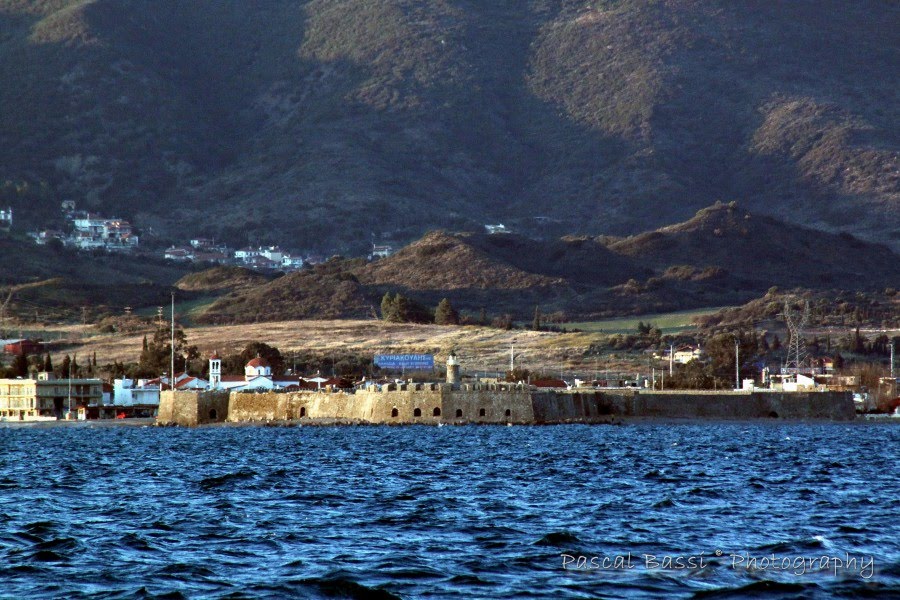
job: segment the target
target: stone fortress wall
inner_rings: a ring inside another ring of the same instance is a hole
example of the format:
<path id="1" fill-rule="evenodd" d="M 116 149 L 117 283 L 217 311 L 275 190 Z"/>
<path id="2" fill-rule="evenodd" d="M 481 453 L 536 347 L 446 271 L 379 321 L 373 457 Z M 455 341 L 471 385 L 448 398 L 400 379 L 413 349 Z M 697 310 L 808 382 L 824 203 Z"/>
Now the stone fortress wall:
<path id="1" fill-rule="evenodd" d="M 312 423 L 349 422 L 380 424 L 460 424 L 464 423 L 533 424 L 578 422 L 589 423 L 607 423 L 619 418 L 707 419 L 814 419 L 851 420 L 855 418 L 852 396 L 844 392 L 810 392 L 788 393 L 761 391 L 718 392 L 613 390 L 580 389 L 543 391 L 521 384 L 461 384 L 445 383 L 413 384 L 388 384 L 380 390 L 369 388 L 351 393 L 329 390 L 282 393 L 213 392 L 162 392 L 158 423 L 193 426 L 219 422 L 264 422 L 295 421 Z"/>

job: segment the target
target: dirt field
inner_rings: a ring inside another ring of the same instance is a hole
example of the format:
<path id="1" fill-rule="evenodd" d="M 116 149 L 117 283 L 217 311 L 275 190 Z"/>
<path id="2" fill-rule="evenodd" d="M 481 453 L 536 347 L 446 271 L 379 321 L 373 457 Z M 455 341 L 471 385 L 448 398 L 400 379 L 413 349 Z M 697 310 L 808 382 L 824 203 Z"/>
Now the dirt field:
<path id="1" fill-rule="evenodd" d="M 517 366 L 554 373 L 573 370 L 587 371 L 620 369 L 628 364 L 610 356 L 602 360 L 583 356 L 590 345 L 604 336 L 596 333 L 562 333 L 515 330 L 505 331 L 492 328 L 468 326 L 464 327 L 386 323 L 374 320 L 335 320 L 331 321 L 291 321 L 225 326 L 206 326 L 190 327 L 185 330 L 189 343 L 197 345 L 204 356 L 216 349 L 221 354 L 237 353 L 251 341 L 261 341 L 279 348 L 284 353 L 295 351 L 312 352 L 324 356 L 346 353 L 370 354 L 381 353 L 435 353 L 437 362 L 442 362 L 451 349 L 456 351 L 464 368 L 471 371 L 500 371 L 508 368 L 511 344 L 514 348 Z M 62 353 L 76 353 L 82 357 L 96 352 L 100 364 L 118 361 L 135 363 L 140 352 L 143 333 L 127 335 L 115 334 L 103 335 L 91 334 L 91 328 L 71 327 L 65 333 L 73 343 L 53 356 L 54 362 L 62 359 Z"/>

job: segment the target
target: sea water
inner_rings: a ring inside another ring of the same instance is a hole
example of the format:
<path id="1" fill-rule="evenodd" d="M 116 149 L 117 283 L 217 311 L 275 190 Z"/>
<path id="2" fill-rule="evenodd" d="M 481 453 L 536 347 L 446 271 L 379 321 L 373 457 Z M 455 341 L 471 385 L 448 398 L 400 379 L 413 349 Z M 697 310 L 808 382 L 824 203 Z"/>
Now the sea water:
<path id="1" fill-rule="evenodd" d="M 899 426 L 888 424 L 708 423 L 607 426 L 208 427 L 195 429 L 142 427 L 0 427 L 0 598 L 281 598 L 285 597 L 418 598 L 744 597 L 748 595 L 809 598 L 900 594 Z"/>

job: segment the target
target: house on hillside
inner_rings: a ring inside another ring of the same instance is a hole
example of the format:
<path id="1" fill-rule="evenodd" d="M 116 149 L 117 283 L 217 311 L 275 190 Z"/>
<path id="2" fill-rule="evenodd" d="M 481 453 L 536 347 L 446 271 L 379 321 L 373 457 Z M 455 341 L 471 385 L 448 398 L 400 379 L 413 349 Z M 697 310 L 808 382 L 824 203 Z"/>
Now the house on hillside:
<path id="1" fill-rule="evenodd" d="M 672 359 L 675 363 L 682 364 L 687 364 L 694 360 L 702 360 L 704 353 L 700 346 L 695 347 L 691 346 L 681 346 L 675 349 Z M 658 360 L 670 361 L 670 350 L 668 349 L 661 354 L 654 353 L 652 357 Z"/>
<path id="2" fill-rule="evenodd" d="M 35 340 L 19 338 L 20 339 L 14 339 L 0 340 L 0 344 L 3 344 L 4 353 L 12 355 L 23 355 L 27 356 L 41 353 L 43 349 L 43 343 L 39 340 Z"/>
<path id="3" fill-rule="evenodd" d="M 394 250 L 392 246 L 388 245 L 379 245 L 373 244 L 372 249 L 369 255 L 369 260 L 375 260 L 381 258 L 386 258 L 393 254 Z"/>
<path id="4" fill-rule="evenodd" d="M 13 214 L 12 208 L 8 208 L 5 210 L 0 210 L 0 229 L 4 229 L 8 230 L 12 228 Z"/>
<path id="5" fill-rule="evenodd" d="M 124 219 L 116 218 L 106 219 L 98 215 L 87 213 L 73 213 L 72 220 L 74 231 L 69 240 L 72 245 L 81 250 L 104 248 L 111 251 L 128 251 L 138 247 L 139 239 L 130 223 Z"/>
<path id="6" fill-rule="evenodd" d="M 191 248 L 173 246 L 165 250 L 164 255 L 164 259 L 182 262 L 188 262 L 194 260 L 195 255 Z"/>
<path id="7" fill-rule="evenodd" d="M 28 235 L 39 245 L 45 245 L 55 239 L 65 243 L 66 237 L 66 233 L 56 230 L 42 230 L 35 232 L 30 232 Z"/>

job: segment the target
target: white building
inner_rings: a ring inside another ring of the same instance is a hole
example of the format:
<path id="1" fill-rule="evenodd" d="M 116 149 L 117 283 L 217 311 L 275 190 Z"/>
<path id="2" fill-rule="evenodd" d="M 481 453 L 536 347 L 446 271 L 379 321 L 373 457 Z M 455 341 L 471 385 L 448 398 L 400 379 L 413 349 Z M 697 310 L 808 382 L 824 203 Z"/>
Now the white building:
<path id="1" fill-rule="evenodd" d="M 270 247 L 260 248 L 259 251 L 259 255 L 275 263 L 281 263 L 283 258 L 285 254 L 279 247 L 275 246 L 268 246 Z"/>
<path id="2" fill-rule="evenodd" d="M 394 253 L 393 247 L 389 245 L 377 245 L 373 244 L 373 249 L 369 256 L 369 260 L 374 260 L 378 258 L 386 258 Z"/>
<path id="3" fill-rule="evenodd" d="M 294 376 L 290 377 L 273 375 L 271 367 L 267 360 L 259 356 L 250 360 L 245 366 L 243 376 L 223 376 L 221 372 L 221 359 L 216 351 L 209 359 L 209 379 L 208 389 L 220 389 L 232 391 L 247 391 L 281 389 L 293 386 L 299 386 L 304 382 L 301 378 Z"/>
<path id="4" fill-rule="evenodd" d="M 289 269 L 299 269 L 303 267 L 304 263 L 304 259 L 298 256 L 293 256 L 289 254 L 285 254 L 282 258 L 282 267 Z"/>
<path id="5" fill-rule="evenodd" d="M 246 262 L 255 257 L 260 255 L 259 249 L 255 249 L 250 247 L 240 249 L 235 251 L 234 258 L 241 261 Z"/>
<path id="6" fill-rule="evenodd" d="M 135 381 L 131 379 L 116 379 L 114 382 L 112 403 L 117 406 L 158 406 L 160 398 L 160 390 L 159 385 L 150 385 L 147 380 L 142 379 Z"/>
<path id="7" fill-rule="evenodd" d="M 171 260 L 188 262 L 194 260 L 194 254 L 192 250 L 188 248 L 172 246 L 165 251 L 164 256 L 165 259 Z"/>
<path id="8" fill-rule="evenodd" d="M 105 248 L 111 250 L 129 250 L 138 246 L 139 239 L 129 222 L 120 218 L 105 219 L 99 216 L 88 213 L 79 213 L 74 216 L 73 221 L 74 231 L 70 242 L 79 249 Z"/>

